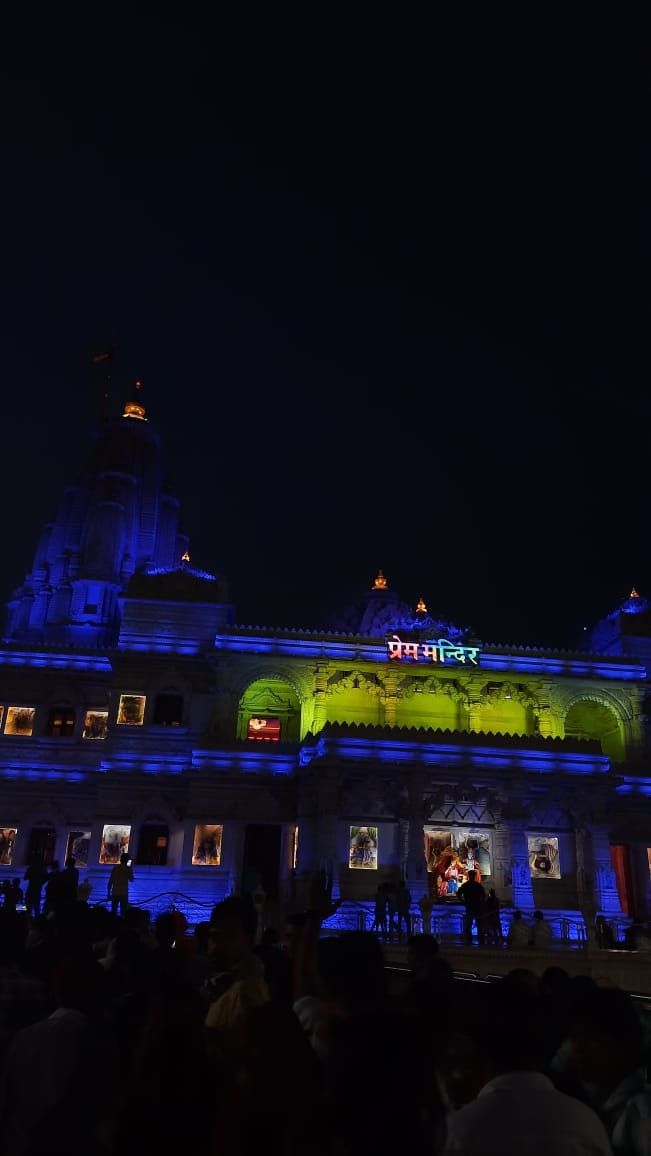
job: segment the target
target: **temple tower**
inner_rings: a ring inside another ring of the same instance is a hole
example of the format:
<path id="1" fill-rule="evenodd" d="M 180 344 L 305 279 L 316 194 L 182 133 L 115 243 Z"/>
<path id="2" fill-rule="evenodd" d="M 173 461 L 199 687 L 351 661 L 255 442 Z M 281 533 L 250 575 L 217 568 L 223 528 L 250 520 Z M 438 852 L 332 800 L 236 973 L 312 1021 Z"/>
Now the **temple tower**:
<path id="1" fill-rule="evenodd" d="M 127 402 L 120 417 L 106 421 L 96 436 L 92 449 L 76 483 L 65 491 L 55 520 L 44 528 L 29 572 L 9 602 L 5 638 L 10 641 L 83 646 L 111 645 L 117 637 L 120 613 L 118 598 L 134 574 L 152 567 L 170 568 L 179 565 L 189 543 L 179 529 L 179 503 L 164 487 L 159 437 L 149 424 L 141 396 L 141 383 L 136 381 L 131 400 Z"/>

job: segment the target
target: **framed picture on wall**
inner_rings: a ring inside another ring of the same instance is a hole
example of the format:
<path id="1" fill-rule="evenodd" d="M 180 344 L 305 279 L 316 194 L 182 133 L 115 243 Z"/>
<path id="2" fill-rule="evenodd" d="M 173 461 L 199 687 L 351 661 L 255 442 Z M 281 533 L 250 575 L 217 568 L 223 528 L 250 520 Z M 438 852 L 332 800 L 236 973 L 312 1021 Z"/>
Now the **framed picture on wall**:
<path id="1" fill-rule="evenodd" d="M 527 838 L 530 872 L 532 879 L 561 879 L 559 847 L 558 837 L 543 835 L 529 835 Z"/>
<path id="2" fill-rule="evenodd" d="M 4 734 L 11 735 L 31 736 L 33 731 L 35 708 L 29 707 L 9 706 L 7 709 L 7 714 Z"/>
<path id="3" fill-rule="evenodd" d="M 460 886 L 467 881 L 470 872 L 474 872 L 476 878 L 483 879 L 491 876 L 491 837 L 490 832 L 456 828 L 446 830 L 426 827 L 424 833 L 427 870 L 433 878 L 435 897 L 443 899 L 455 896 Z"/>
<path id="4" fill-rule="evenodd" d="M 117 725 L 134 726 L 142 726 L 144 722 L 144 715 L 145 711 L 146 697 L 142 695 L 136 695 L 122 694 L 120 696 L 117 720 Z"/>
<path id="5" fill-rule="evenodd" d="M 122 854 L 128 852 L 131 829 L 130 825 L 108 824 L 103 827 L 99 858 L 100 864 L 111 865 L 119 863 Z"/>
<path id="6" fill-rule="evenodd" d="M 68 835 L 65 858 L 66 860 L 71 857 L 75 858 L 77 868 L 84 868 L 88 866 L 88 859 L 91 833 L 88 829 L 87 831 L 71 831 Z"/>
<path id="7" fill-rule="evenodd" d="M 108 710 L 89 710 L 85 712 L 82 734 L 82 739 L 93 740 L 101 740 L 106 738 L 108 733 Z"/>
<path id="8" fill-rule="evenodd" d="M 195 826 L 192 859 L 192 866 L 220 866 L 223 830 L 223 824 L 198 824 Z"/>
<path id="9" fill-rule="evenodd" d="M 13 857 L 17 830 L 16 828 L 0 828 L 0 865 L 5 866 L 11 865 Z"/>
<path id="10" fill-rule="evenodd" d="M 376 870 L 378 866 L 378 828 L 374 826 L 366 826 L 356 825 L 350 827 L 349 842 L 349 869 L 355 869 Z"/>

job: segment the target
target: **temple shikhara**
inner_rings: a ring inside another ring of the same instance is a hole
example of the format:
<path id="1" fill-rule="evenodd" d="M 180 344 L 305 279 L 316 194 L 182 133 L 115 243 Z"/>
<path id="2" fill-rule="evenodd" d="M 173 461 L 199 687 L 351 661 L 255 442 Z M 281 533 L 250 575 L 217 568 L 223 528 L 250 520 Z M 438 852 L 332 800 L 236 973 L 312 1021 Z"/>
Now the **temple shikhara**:
<path id="1" fill-rule="evenodd" d="M 357 603 L 306 630 L 239 625 L 223 578 L 197 568 L 181 528 L 179 501 L 165 489 L 160 444 L 137 389 L 121 415 L 102 424 L 77 482 L 62 495 L 54 521 L 45 527 L 24 582 L 10 596 L 2 646 L 0 697 L 0 866 L 3 877 L 21 876 L 35 855 L 49 862 L 74 854 L 98 901 L 105 897 L 108 872 L 124 850 L 134 860 L 133 902 L 173 895 L 191 914 L 234 891 L 262 889 L 272 902 L 296 901 L 313 870 L 327 868 L 342 902 L 336 918 L 341 926 L 357 926 L 382 881 L 405 878 L 414 904 L 431 905 L 438 921 L 461 919 L 456 891 L 472 869 L 500 896 L 503 911 L 544 909 L 558 937 L 575 937 L 600 914 L 614 922 L 650 914 L 651 771 L 648 715 L 651 609 L 637 590 L 584 636 L 583 649 L 575 652 L 494 643 L 439 616 L 433 592 L 415 590 L 407 602 L 391 587 L 391 577 L 373 569 Z"/>

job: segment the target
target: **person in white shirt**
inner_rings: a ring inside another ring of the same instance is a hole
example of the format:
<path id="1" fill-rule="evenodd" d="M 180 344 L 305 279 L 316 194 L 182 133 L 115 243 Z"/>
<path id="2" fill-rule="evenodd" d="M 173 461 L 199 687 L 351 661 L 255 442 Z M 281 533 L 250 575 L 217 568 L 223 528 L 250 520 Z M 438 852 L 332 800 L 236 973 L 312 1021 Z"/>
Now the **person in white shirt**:
<path id="1" fill-rule="evenodd" d="M 512 987 L 506 979 L 487 987 L 465 1029 L 475 1048 L 477 1081 L 481 1086 L 475 1101 L 449 1113 L 442 1156 L 506 1156 L 511 1153 L 532 1156 L 610 1156 L 611 1149 L 604 1125 L 591 1107 L 556 1090 L 542 1070 L 547 1060 L 546 1034 L 541 1002 L 534 994 Z"/>
<path id="2" fill-rule="evenodd" d="M 509 947 L 516 948 L 528 947 L 530 940 L 530 931 L 528 926 L 523 919 L 521 911 L 517 910 L 513 913 L 512 921 L 507 938 L 507 943 Z"/>
<path id="3" fill-rule="evenodd" d="M 553 936 L 551 924 L 545 919 L 542 911 L 536 910 L 534 913 L 533 922 L 531 930 L 531 942 L 533 946 L 539 949 L 545 949 L 550 946 Z"/>
<path id="4" fill-rule="evenodd" d="M 615 1156 L 647 1156 L 651 1151 L 651 1086 L 646 1079 L 643 1064 L 643 1049 L 644 1031 L 642 1021 L 631 997 L 623 990 L 596 988 L 581 1004 L 575 1016 L 570 1041 L 579 1074 L 587 1089 L 593 1092 L 592 1098 L 609 1135 Z"/>

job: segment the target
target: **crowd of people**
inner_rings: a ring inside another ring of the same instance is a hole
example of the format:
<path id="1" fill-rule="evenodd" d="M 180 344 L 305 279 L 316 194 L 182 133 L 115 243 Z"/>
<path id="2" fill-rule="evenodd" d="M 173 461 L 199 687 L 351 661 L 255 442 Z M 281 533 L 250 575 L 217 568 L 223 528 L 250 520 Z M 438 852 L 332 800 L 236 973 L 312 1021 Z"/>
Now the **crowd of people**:
<path id="1" fill-rule="evenodd" d="M 471 984 L 456 977 L 432 935 L 409 935 L 406 972 L 386 968 L 382 940 L 374 933 L 323 934 L 323 925 L 334 909 L 327 881 L 316 878 L 305 909 L 288 915 L 283 927 L 261 929 L 252 899 L 233 896 L 215 905 L 211 918 L 191 929 L 179 912 L 165 912 L 152 921 L 147 911 L 124 903 L 117 912 L 81 901 L 59 903 L 45 915 L 0 908 L 0 1156 L 83 1151 L 110 1156 L 126 1151 L 234 1156 L 260 1152 L 290 1156 L 350 1156 L 361 1151 L 416 1150 L 438 1156 L 504 1153 L 640 1156 L 651 1151 L 651 1086 L 647 1083 L 648 1045 L 642 1018 L 631 996 L 551 966 L 540 976 L 519 968 L 492 984 Z"/>

